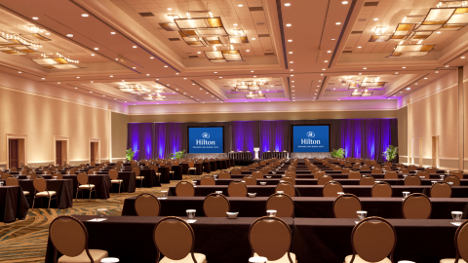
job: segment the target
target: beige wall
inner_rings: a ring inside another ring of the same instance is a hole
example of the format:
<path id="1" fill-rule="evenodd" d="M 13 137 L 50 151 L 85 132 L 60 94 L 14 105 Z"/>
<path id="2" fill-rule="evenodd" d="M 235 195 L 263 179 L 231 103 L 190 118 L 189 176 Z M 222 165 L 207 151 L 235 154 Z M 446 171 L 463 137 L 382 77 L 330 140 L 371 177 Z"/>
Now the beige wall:
<path id="1" fill-rule="evenodd" d="M 398 125 L 398 143 L 400 159 L 399 161 L 402 162 L 407 162 L 407 146 L 408 142 L 407 138 L 408 126 L 407 113 L 408 115 L 407 107 L 403 107 L 397 111 Z"/>
<path id="2" fill-rule="evenodd" d="M 129 122 L 129 116 L 125 114 L 115 113 L 117 112 L 112 112 L 111 116 L 112 122 L 112 160 L 121 160 L 125 158 L 125 153 L 127 145 L 127 125 Z"/>

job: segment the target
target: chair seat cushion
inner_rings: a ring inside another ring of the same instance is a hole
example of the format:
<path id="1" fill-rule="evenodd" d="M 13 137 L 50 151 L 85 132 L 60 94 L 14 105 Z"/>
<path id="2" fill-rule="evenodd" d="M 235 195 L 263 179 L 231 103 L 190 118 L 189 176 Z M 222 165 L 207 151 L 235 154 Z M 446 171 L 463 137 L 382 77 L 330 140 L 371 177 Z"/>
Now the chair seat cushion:
<path id="1" fill-rule="evenodd" d="M 121 179 L 114 179 L 116 180 L 111 180 L 111 183 L 121 183 L 124 181 Z"/>
<path id="2" fill-rule="evenodd" d="M 95 185 L 91 184 L 87 184 L 83 185 L 80 185 L 79 188 L 82 189 L 90 189 L 95 187 Z"/>
<path id="3" fill-rule="evenodd" d="M 144 180 L 145 177 L 143 176 L 136 176 L 136 179 L 139 180 Z"/>
<path id="4" fill-rule="evenodd" d="M 42 191 L 44 192 L 40 192 L 36 193 L 36 196 L 42 197 L 46 197 L 56 195 L 56 192 L 54 191 Z"/>
<path id="5" fill-rule="evenodd" d="M 59 258 L 58 262 L 61 263 L 91 263 L 91 262 L 85 250 L 79 255 L 74 257 L 70 257 L 65 255 Z M 94 249 L 89 249 L 89 252 L 95 263 L 96 262 L 101 262 L 101 259 L 108 257 L 108 252 L 104 250 Z"/>
<path id="6" fill-rule="evenodd" d="M 366 261 L 362 259 L 359 255 L 356 255 L 355 260 L 354 258 L 354 263 L 372 263 L 367 261 Z M 383 259 L 383 260 L 376 262 L 371 262 L 374 263 L 391 263 L 390 259 L 386 258 Z M 347 255 L 345 259 L 345 263 L 350 263 L 352 258 L 352 255 Z"/>
<path id="7" fill-rule="evenodd" d="M 455 258 L 448 258 L 446 259 L 442 259 L 441 258 L 440 263 L 453 263 L 455 262 Z M 458 262 L 461 263 L 466 263 L 466 261 L 460 258 Z"/>
<path id="8" fill-rule="evenodd" d="M 180 260 L 173 260 L 166 257 L 165 257 L 158 263 L 175 263 L 173 262 L 182 263 L 193 263 L 193 260 L 191 254 L 189 253 L 186 257 Z M 198 263 L 202 263 L 206 262 L 206 257 L 204 254 L 198 253 L 194 253 L 194 256 L 197 262 Z"/>
<path id="9" fill-rule="evenodd" d="M 30 194 L 29 191 L 23 191 L 24 196 L 25 195 L 29 195 Z"/>
<path id="10" fill-rule="evenodd" d="M 187 170 L 196 170 L 196 167 L 191 167 Z"/>
<path id="11" fill-rule="evenodd" d="M 270 261 L 270 260 L 266 262 L 273 263 L 290 263 L 287 253 L 284 256 L 279 259 L 274 261 Z M 290 252 L 290 257 L 291 255 L 292 262 L 296 262 L 296 255 L 294 253 Z M 255 251 L 254 256 L 254 257 L 258 257 L 259 256 Z"/>

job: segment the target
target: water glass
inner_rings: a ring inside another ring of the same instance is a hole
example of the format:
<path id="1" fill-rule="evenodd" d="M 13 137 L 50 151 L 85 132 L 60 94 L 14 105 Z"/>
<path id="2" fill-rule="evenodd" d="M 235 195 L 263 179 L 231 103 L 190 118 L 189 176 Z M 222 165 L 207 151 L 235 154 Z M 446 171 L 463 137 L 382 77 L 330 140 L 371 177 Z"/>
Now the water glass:
<path id="1" fill-rule="evenodd" d="M 27 178 L 28 180 L 31 179 L 31 176 L 28 175 Z"/>
<path id="2" fill-rule="evenodd" d="M 187 209 L 186 211 L 188 218 L 189 219 L 193 219 L 195 218 L 196 210 L 197 209 Z"/>
<path id="3" fill-rule="evenodd" d="M 56 180 L 57 180 L 58 176 L 53 176 L 53 179 Z"/>
<path id="4" fill-rule="evenodd" d="M 463 212 L 461 211 L 453 211 L 451 212 L 452 218 L 455 221 L 461 221 L 461 216 L 462 218 Z"/>
<path id="5" fill-rule="evenodd" d="M 436 181 L 431 181 L 432 185 L 436 184 L 438 182 Z"/>
<path id="6" fill-rule="evenodd" d="M 167 197 L 168 193 L 168 191 L 161 191 L 162 197 Z"/>
<path id="7" fill-rule="evenodd" d="M 356 212 L 359 219 L 360 220 L 362 220 L 367 217 L 367 211 L 358 211 Z"/>
<path id="8" fill-rule="evenodd" d="M 192 182 L 195 187 L 197 183 L 197 181 L 193 180 Z"/>
<path id="9" fill-rule="evenodd" d="M 449 175 L 447 174 L 450 174 L 450 170 L 446 170 L 445 173 L 445 174 Z"/>
<path id="10" fill-rule="evenodd" d="M 405 180 L 408 175 L 406 174 L 405 174 L 403 175 L 402 175 Z"/>
<path id="11" fill-rule="evenodd" d="M 215 191 L 216 194 L 222 194 L 224 192 L 222 191 Z"/>
<path id="12" fill-rule="evenodd" d="M 107 211 L 107 209 L 105 208 L 99 208 L 101 209 L 97 209 L 99 217 L 104 217 L 106 215 Z"/>
<path id="13" fill-rule="evenodd" d="M 2 181 L 0 181 L 0 187 L 2 187 L 4 182 Z"/>
<path id="14" fill-rule="evenodd" d="M 344 195 L 346 193 L 342 192 L 337 192 L 337 195 L 340 196 Z"/>
<path id="15" fill-rule="evenodd" d="M 214 174 L 216 175 L 213 175 L 214 179 L 217 180 L 218 175 Z"/>
<path id="16" fill-rule="evenodd" d="M 284 191 L 278 191 L 275 193 L 280 194 L 284 194 Z"/>
<path id="17" fill-rule="evenodd" d="M 266 211 L 268 216 L 271 217 L 275 217 L 277 212 L 277 210 L 268 210 Z"/>
<path id="18" fill-rule="evenodd" d="M 269 260 L 265 257 L 261 257 L 257 256 L 259 257 L 253 257 L 249 258 L 249 263 L 265 263 Z"/>
<path id="19" fill-rule="evenodd" d="M 403 191 L 402 193 L 404 198 L 407 198 L 410 194 L 411 193 L 407 191 Z"/>

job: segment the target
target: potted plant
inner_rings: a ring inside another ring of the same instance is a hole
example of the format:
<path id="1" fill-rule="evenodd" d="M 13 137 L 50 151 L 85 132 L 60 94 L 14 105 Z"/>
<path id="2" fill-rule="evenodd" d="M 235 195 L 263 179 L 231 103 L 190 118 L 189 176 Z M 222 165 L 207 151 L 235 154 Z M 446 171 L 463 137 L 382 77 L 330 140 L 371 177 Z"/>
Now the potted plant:
<path id="1" fill-rule="evenodd" d="M 331 156 L 334 158 L 344 158 L 345 154 L 345 150 L 342 148 L 338 148 L 340 149 L 333 149 L 331 152 Z"/>
<path id="2" fill-rule="evenodd" d="M 384 154 L 382 154 L 385 159 L 390 162 L 395 159 L 398 153 L 398 147 L 392 146 L 394 145 L 389 145 L 383 153 Z"/>
<path id="3" fill-rule="evenodd" d="M 182 159 L 185 153 L 185 150 L 181 150 L 183 151 L 179 151 L 171 154 L 171 159 Z"/>
<path id="4" fill-rule="evenodd" d="M 138 153 L 138 150 L 134 151 L 133 152 L 132 148 L 128 149 L 126 151 L 126 158 L 129 163 L 132 159 L 133 161 L 133 159 L 135 155 L 137 151 Z"/>

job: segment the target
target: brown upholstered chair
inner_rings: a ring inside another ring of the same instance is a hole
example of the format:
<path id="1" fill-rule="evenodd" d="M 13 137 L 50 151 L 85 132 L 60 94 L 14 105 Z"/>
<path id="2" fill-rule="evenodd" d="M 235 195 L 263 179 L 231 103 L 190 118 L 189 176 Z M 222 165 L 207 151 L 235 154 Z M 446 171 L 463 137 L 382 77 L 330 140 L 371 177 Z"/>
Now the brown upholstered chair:
<path id="1" fill-rule="evenodd" d="M 252 252 L 251 256 L 257 257 L 259 256 L 268 258 L 267 262 L 290 263 L 296 263 L 296 255 L 290 251 L 292 240 L 292 232 L 288 224 L 280 218 L 264 216 L 254 221 L 250 227 L 249 234 L 249 241 Z"/>
<path id="2" fill-rule="evenodd" d="M 264 177 L 263 178 L 263 173 L 260 172 L 260 171 L 256 171 L 252 173 L 252 177 L 256 178 L 257 179 L 263 179 Z"/>
<path id="3" fill-rule="evenodd" d="M 437 169 L 435 168 L 426 168 L 428 169 L 424 170 L 430 174 L 436 174 L 437 173 Z"/>
<path id="4" fill-rule="evenodd" d="M 380 181 L 379 183 L 375 183 L 372 189 L 371 194 L 372 192 L 372 197 L 388 197 L 386 198 L 392 197 L 392 188 L 390 184 L 384 181 Z"/>
<path id="5" fill-rule="evenodd" d="M 350 171 L 348 177 L 348 179 L 361 179 L 361 177 L 362 177 L 360 172 L 358 171 Z"/>
<path id="6" fill-rule="evenodd" d="M 47 183 L 43 177 L 33 179 L 33 184 L 35 191 L 35 195 L 34 193 L 33 200 L 32 209 L 34 209 L 35 199 L 37 198 L 41 198 L 45 197 L 49 199 L 48 206 L 49 211 L 50 209 L 50 205 L 51 201 L 55 196 L 56 198 L 56 192 L 54 191 L 48 191 L 47 188 Z"/>
<path id="7" fill-rule="evenodd" d="M 282 191 L 287 195 L 291 197 L 294 197 L 295 195 L 295 188 L 293 184 L 289 182 L 285 181 L 287 182 L 282 182 L 278 183 L 276 187 L 275 192 Z"/>
<path id="8" fill-rule="evenodd" d="M 53 178 L 55 175 L 57 178 L 55 179 L 63 179 L 63 175 L 58 171 L 57 171 L 52 174 Z"/>
<path id="9" fill-rule="evenodd" d="M 351 236 L 351 241 L 354 254 L 346 256 L 344 262 L 347 263 L 361 263 L 370 262 L 389 263 L 393 262 L 393 255 L 396 244 L 396 232 L 393 226 L 386 220 L 382 218 L 373 216 L 374 217 L 369 217 L 362 220 L 354 227 Z"/>
<path id="10" fill-rule="evenodd" d="M 241 180 L 245 181 L 245 184 L 248 185 L 257 185 L 257 181 L 256 178 L 255 178 L 251 176 L 246 176 Z"/>
<path id="11" fill-rule="evenodd" d="M 342 174 L 349 174 L 351 170 L 348 168 L 344 168 L 341 173 Z"/>
<path id="12" fill-rule="evenodd" d="M 403 173 L 401 174 L 409 174 L 409 169 L 407 168 L 402 168 L 398 171 L 401 172 Z"/>
<path id="13" fill-rule="evenodd" d="M 218 174 L 218 179 L 231 179 L 231 177 L 230 173 L 224 171 Z"/>
<path id="14" fill-rule="evenodd" d="M 451 171 L 450 174 L 451 175 L 457 176 L 459 179 L 463 179 L 463 173 L 460 171 Z"/>
<path id="15" fill-rule="evenodd" d="M 460 181 L 459 177 L 458 177 L 455 175 L 450 175 L 444 178 L 446 179 L 444 181 L 448 183 L 451 182 L 453 186 L 460 186 Z"/>
<path id="16" fill-rule="evenodd" d="M 334 180 L 333 179 L 330 175 L 325 174 L 325 175 L 320 176 L 317 181 L 317 185 L 324 185 L 330 181 Z"/>
<path id="17" fill-rule="evenodd" d="M 444 182 L 437 182 L 431 186 L 431 197 L 434 198 L 450 198 L 452 194 L 452 189 L 450 185 L 448 183 Z"/>
<path id="18" fill-rule="evenodd" d="M 11 172 L 18 172 L 18 168 L 16 167 L 12 167 L 8 170 Z"/>
<path id="19" fill-rule="evenodd" d="M 228 186 L 227 191 L 229 196 L 232 197 L 246 197 L 248 192 L 247 187 L 243 182 L 239 181 L 232 181 Z"/>
<path id="20" fill-rule="evenodd" d="M 457 229 L 454 238 L 454 244 L 456 253 L 455 258 L 450 258 L 442 259 L 441 258 L 440 263 L 463 263 L 468 262 L 468 248 L 466 245 L 466 240 L 468 240 L 468 220 L 465 220 Z"/>
<path id="21" fill-rule="evenodd" d="M 5 182 L 6 186 L 19 186 L 19 182 L 17 178 L 13 176 L 8 176 L 10 177 L 6 178 Z M 30 194 L 30 192 L 28 191 L 23 191 L 23 193 L 25 196 L 29 196 Z"/>
<path id="22" fill-rule="evenodd" d="M 89 199 L 91 199 L 91 196 L 93 191 L 96 192 L 95 185 L 87 183 L 89 179 L 88 174 L 84 173 L 79 173 L 77 176 L 78 186 L 76 194 L 76 200 L 78 195 L 78 194 L 80 191 L 89 190 Z M 82 195 L 83 197 L 83 193 L 82 191 Z"/>
<path id="23" fill-rule="evenodd" d="M 205 254 L 198 253 L 194 253 L 195 235 L 191 226 L 184 220 L 178 217 L 173 216 L 169 216 L 160 220 L 156 225 L 153 232 L 153 240 L 157 250 L 156 262 L 166 263 L 173 262 L 190 262 L 203 263 L 207 262 Z M 164 256 L 164 258 L 160 260 L 161 252 Z"/>
<path id="24" fill-rule="evenodd" d="M 382 169 L 378 168 L 374 168 L 376 169 L 372 169 L 371 174 L 382 174 L 383 173 Z"/>
<path id="25" fill-rule="evenodd" d="M 193 197 L 195 194 L 195 189 L 191 182 L 185 181 L 181 181 L 176 185 L 175 190 L 176 196 L 178 196 Z"/>
<path id="26" fill-rule="evenodd" d="M 326 172 L 324 171 L 317 171 L 314 175 L 314 179 L 318 179 L 319 178 L 323 175 L 326 175 Z"/>
<path id="27" fill-rule="evenodd" d="M 424 179 L 430 179 L 430 175 L 429 174 L 427 171 L 420 171 L 415 175 L 420 176 L 424 176 Z"/>
<path id="28" fill-rule="evenodd" d="M 206 175 L 202 177 L 200 181 L 200 185 L 216 185 L 216 182 L 213 176 L 209 175 Z"/>
<path id="29" fill-rule="evenodd" d="M 101 262 L 101 259 L 108 257 L 108 252 L 104 250 L 94 249 L 88 249 L 88 233 L 86 228 L 82 222 L 75 218 L 70 216 L 59 216 L 53 220 L 49 227 L 49 240 L 51 241 L 54 251 L 54 255 L 53 262 L 67 263 L 82 262 L 92 262 L 96 263 Z M 64 255 L 57 260 L 57 251 Z"/>
<path id="30" fill-rule="evenodd" d="M 419 176 L 415 175 L 408 175 L 405 180 L 404 183 L 406 185 L 414 186 L 418 186 L 421 185 L 421 178 L 420 180 Z"/>
<path id="31" fill-rule="evenodd" d="M 398 179 L 398 173 L 395 171 L 387 171 L 386 173 L 385 171 L 384 179 Z"/>
<path id="32" fill-rule="evenodd" d="M 362 177 L 360 181 L 360 185 L 373 185 L 375 184 L 375 180 L 373 176 L 371 175 L 366 175 Z"/>
<path id="33" fill-rule="evenodd" d="M 233 168 L 235 169 L 232 169 L 230 173 L 231 175 L 238 174 L 242 174 L 241 170 L 237 168 Z"/>
<path id="34" fill-rule="evenodd" d="M 228 215 L 225 213 L 230 211 L 230 204 L 228 200 L 224 195 L 215 193 L 213 193 L 208 195 L 205 199 L 203 203 L 203 209 L 206 217 L 225 217 Z"/>
<path id="35" fill-rule="evenodd" d="M 135 212 L 137 216 L 158 216 L 160 215 L 161 205 L 159 200 L 154 195 L 146 193 L 143 193 L 138 196 L 135 200 L 134 209 L 135 207 Z"/>
<path id="36" fill-rule="evenodd" d="M 111 182 L 111 185 L 116 184 L 120 185 L 119 186 L 119 194 L 121 190 L 121 186 L 123 185 L 123 180 L 118 178 L 118 171 L 116 170 L 110 170 L 108 174 L 110 178 Z"/>
<path id="37" fill-rule="evenodd" d="M 417 167 L 413 165 L 410 165 L 410 167 L 409 165 L 407 169 L 410 171 L 416 171 L 417 169 Z"/>
<path id="38" fill-rule="evenodd" d="M 294 185 L 296 184 L 296 181 L 294 177 L 290 176 L 284 176 L 286 177 L 282 177 L 281 180 L 288 182 Z"/>
<path id="39" fill-rule="evenodd" d="M 430 218 L 432 207 L 431 202 L 427 196 L 423 194 L 417 193 L 413 193 L 406 198 L 403 202 L 402 208 L 403 210 L 403 214 L 404 218 L 409 219 L 426 219 Z"/>
<path id="40" fill-rule="evenodd" d="M 134 167 L 133 169 L 132 167 L 132 171 L 135 173 L 135 177 L 136 181 L 140 181 L 140 188 L 142 187 L 143 183 L 143 182 L 145 179 L 145 177 L 143 176 L 141 176 L 141 171 L 139 167 Z"/>
<path id="41" fill-rule="evenodd" d="M 362 166 L 360 170 L 363 171 L 371 171 L 369 166 Z"/>
<path id="42" fill-rule="evenodd" d="M 1 174 L 1 178 L 2 180 L 6 180 L 7 178 L 11 176 L 10 173 L 6 172 L 2 173 Z"/>
<path id="43" fill-rule="evenodd" d="M 362 206 L 361 202 L 358 197 L 352 194 L 345 194 L 340 196 L 334 201 L 333 208 L 335 218 L 356 218 L 358 217 L 356 212 L 362 210 Z"/>
<path id="44" fill-rule="evenodd" d="M 249 172 L 250 170 L 250 168 L 246 166 L 242 167 L 241 167 L 240 171 L 241 169 L 241 172 Z"/>
<path id="45" fill-rule="evenodd" d="M 277 212 L 276 216 L 279 217 L 293 217 L 294 213 L 294 203 L 292 199 L 288 195 L 275 193 L 268 198 L 266 205 L 266 210 L 276 210 Z"/>
<path id="46" fill-rule="evenodd" d="M 326 197 L 336 197 L 338 196 L 338 192 L 343 192 L 343 188 L 342 188 L 341 184 L 335 181 L 330 181 L 324 185 L 323 190 L 323 196 Z"/>

